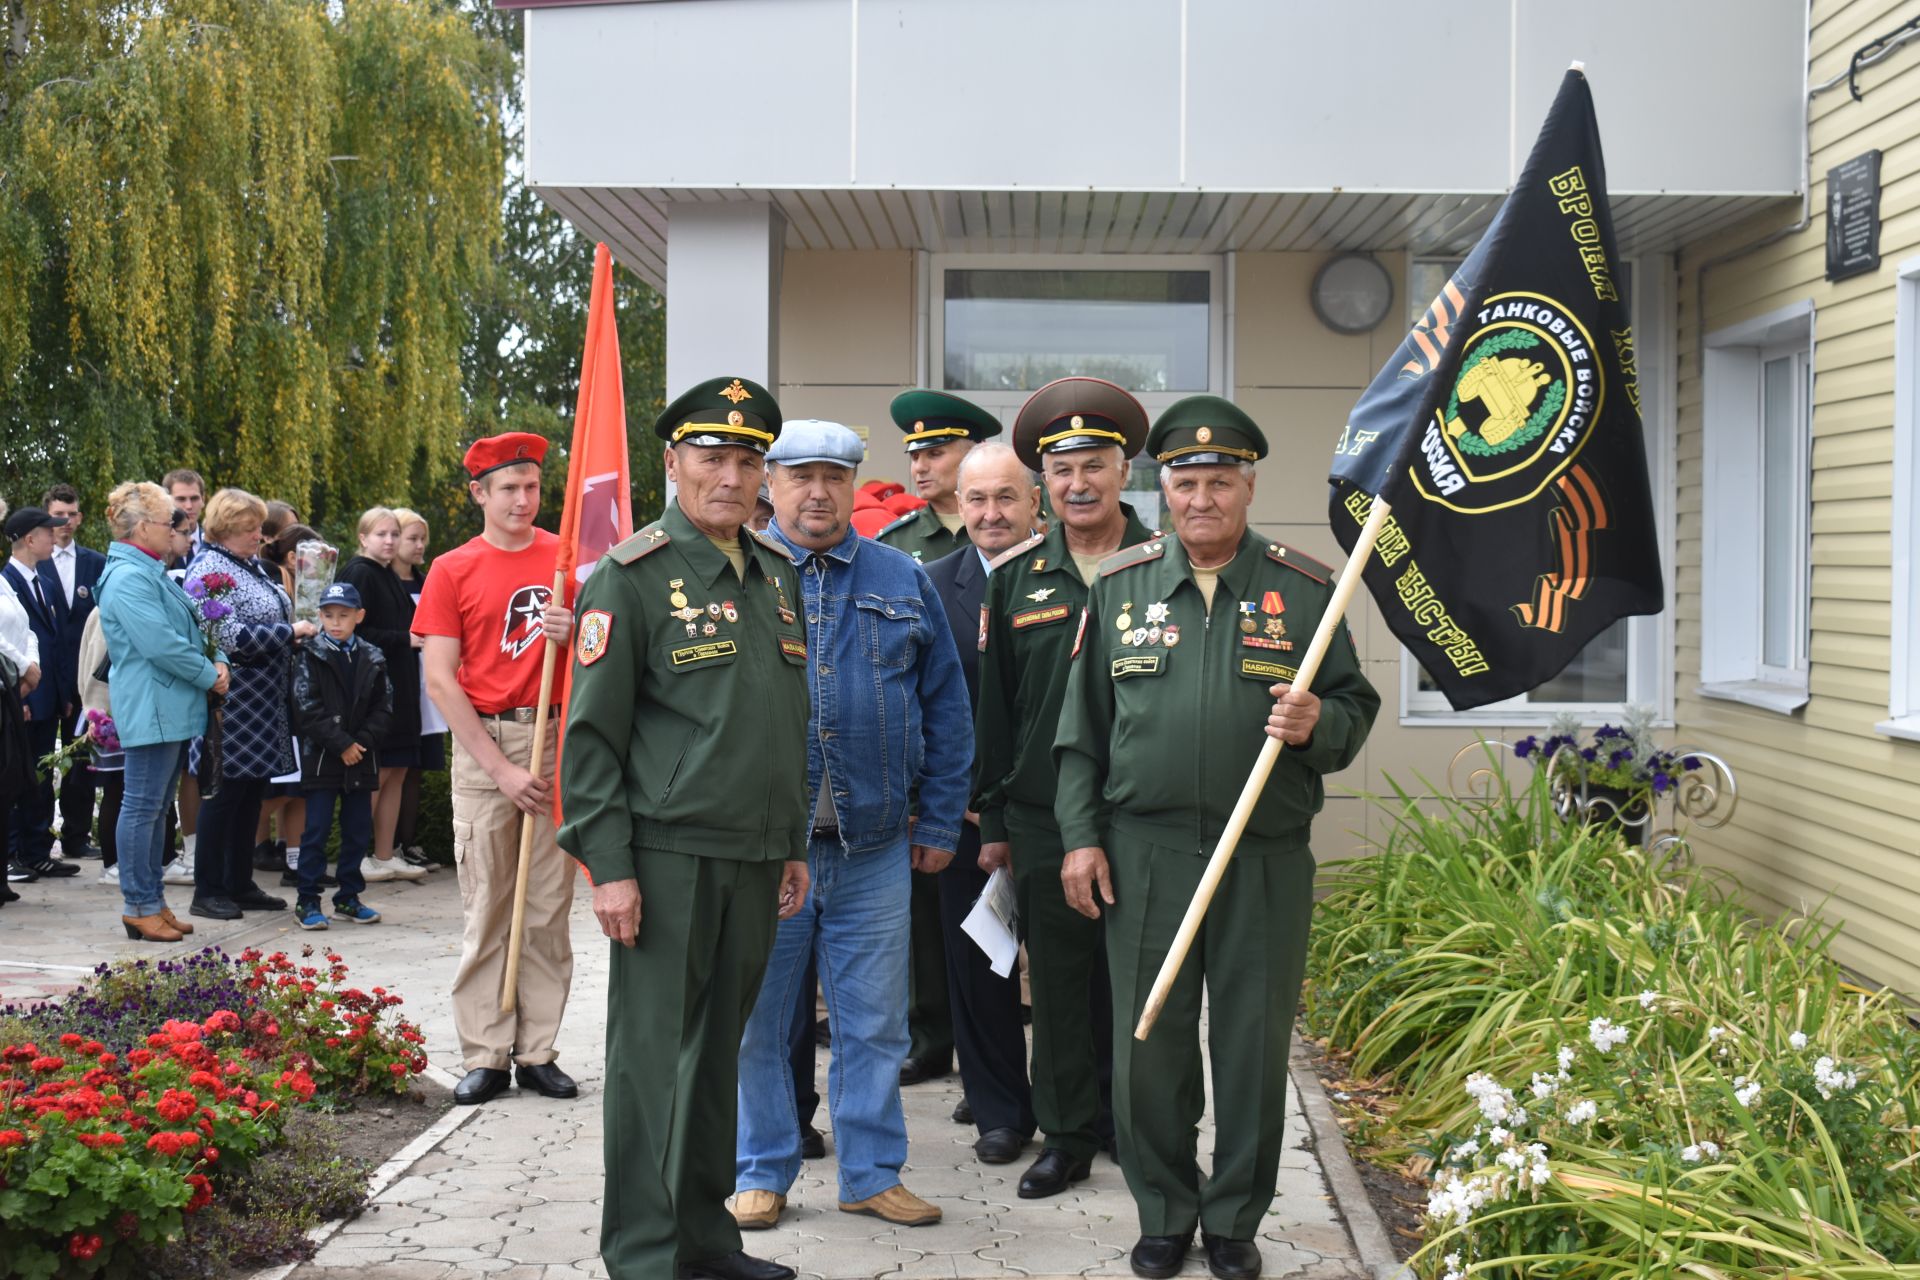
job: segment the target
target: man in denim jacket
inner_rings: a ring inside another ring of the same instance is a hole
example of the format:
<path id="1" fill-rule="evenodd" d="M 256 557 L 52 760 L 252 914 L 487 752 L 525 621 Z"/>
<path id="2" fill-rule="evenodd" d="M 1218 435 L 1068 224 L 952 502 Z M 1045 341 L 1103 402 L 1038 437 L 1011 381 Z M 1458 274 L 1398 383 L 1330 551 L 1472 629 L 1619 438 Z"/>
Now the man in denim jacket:
<path id="1" fill-rule="evenodd" d="M 899 1070 L 908 1050 L 907 1008 L 910 876 L 941 872 L 953 855 L 967 807 L 972 750 L 970 703 L 951 631 L 927 574 L 910 556 L 859 536 L 850 523 L 863 442 L 846 426 L 818 421 L 789 421 L 768 453 L 774 520 L 767 533 L 790 552 L 800 572 L 812 707 L 808 738 L 808 784 L 814 807 L 809 852 L 812 894 L 798 915 L 779 924 L 765 979 L 741 1041 L 734 1215 L 743 1229 L 764 1229 L 775 1224 L 802 1164 L 787 1031 L 809 955 L 815 956 L 834 1034 L 829 1093 L 839 1168 L 839 1208 L 910 1226 L 938 1222 L 941 1212 L 900 1185 L 908 1141 L 899 1090 Z"/>

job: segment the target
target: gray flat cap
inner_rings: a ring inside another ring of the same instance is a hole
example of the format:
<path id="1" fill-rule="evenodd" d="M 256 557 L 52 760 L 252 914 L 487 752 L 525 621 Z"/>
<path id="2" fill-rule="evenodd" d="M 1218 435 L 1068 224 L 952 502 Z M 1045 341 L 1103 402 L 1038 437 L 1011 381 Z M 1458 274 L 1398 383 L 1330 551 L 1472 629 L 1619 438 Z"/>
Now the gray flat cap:
<path id="1" fill-rule="evenodd" d="M 766 456 L 768 462 L 786 465 L 827 462 L 855 470 L 864 460 L 866 451 L 864 443 L 854 431 L 840 423 L 811 419 L 787 419 L 784 424 L 780 436 L 769 449 Z"/>

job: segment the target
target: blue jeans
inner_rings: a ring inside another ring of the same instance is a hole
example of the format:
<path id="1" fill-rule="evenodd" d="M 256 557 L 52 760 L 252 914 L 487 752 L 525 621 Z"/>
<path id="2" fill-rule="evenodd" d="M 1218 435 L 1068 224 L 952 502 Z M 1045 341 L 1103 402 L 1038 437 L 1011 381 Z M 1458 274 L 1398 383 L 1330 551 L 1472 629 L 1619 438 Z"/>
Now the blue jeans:
<path id="1" fill-rule="evenodd" d="M 161 871 L 166 859 L 167 811 L 171 803 L 188 744 L 185 740 L 125 748 L 124 789 L 116 830 L 118 863 L 125 913 L 132 918 L 154 914 L 165 908 Z"/>
<path id="2" fill-rule="evenodd" d="M 908 1050 L 907 1013 L 910 865 L 905 836 L 892 845 L 849 857 L 836 839 L 809 844 L 810 892 L 800 914 L 779 924 L 759 996 L 742 1036 L 739 1059 L 736 1188 L 787 1193 L 801 1169 L 800 1139 L 789 1053 L 789 1029 L 809 955 L 814 956 L 834 1035 L 828 1081 L 828 1107 L 835 1141 L 842 1203 L 865 1200 L 898 1184 L 907 1153 L 907 1136 L 899 1089 L 899 1070 Z"/>
<path id="3" fill-rule="evenodd" d="M 339 809 L 341 837 L 338 856 L 336 904 L 357 899 L 366 887 L 360 866 L 372 843 L 372 791 L 304 790 L 305 822 L 297 870 L 299 900 L 318 900 L 321 892 L 320 880 L 327 867 L 326 844 L 337 803 Z"/>

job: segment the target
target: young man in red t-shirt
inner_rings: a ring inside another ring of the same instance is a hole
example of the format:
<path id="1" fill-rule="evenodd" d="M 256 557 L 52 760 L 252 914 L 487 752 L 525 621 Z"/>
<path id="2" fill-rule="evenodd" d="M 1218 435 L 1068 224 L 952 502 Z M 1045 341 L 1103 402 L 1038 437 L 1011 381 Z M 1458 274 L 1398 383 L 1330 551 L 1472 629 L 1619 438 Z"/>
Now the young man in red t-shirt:
<path id="1" fill-rule="evenodd" d="M 554 1044 L 570 988 L 572 957 L 568 919 L 576 870 L 556 844 L 551 801 L 560 716 L 550 712 L 541 777 L 529 771 L 545 644 L 567 645 L 574 620 L 565 602 L 551 599 L 559 539 L 535 526 L 546 441 L 535 434 L 508 433 L 476 441 L 465 456 L 471 497 L 484 513 L 483 533 L 437 559 L 422 591 L 412 629 L 423 637 L 426 688 L 453 733 L 452 802 L 457 869 L 464 910 L 463 950 L 453 990 L 454 1018 L 468 1072 L 454 1093 L 458 1104 L 483 1103 L 508 1088 L 510 1063 L 517 1064 L 519 1083 L 550 1097 L 575 1098 L 578 1086 L 556 1066 Z M 500 1008 L 523 812 L 535 816 L 516 1012 Z"/>

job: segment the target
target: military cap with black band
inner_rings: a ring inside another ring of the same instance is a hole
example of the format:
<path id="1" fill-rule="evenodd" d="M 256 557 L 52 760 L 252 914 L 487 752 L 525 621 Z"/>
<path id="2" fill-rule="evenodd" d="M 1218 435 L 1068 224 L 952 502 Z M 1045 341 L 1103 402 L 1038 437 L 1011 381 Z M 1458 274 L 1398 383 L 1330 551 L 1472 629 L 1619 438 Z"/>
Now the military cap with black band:
<path id="1" fill-rule="evenodd" d="M 738 445 L 764 455 L 780 434 L 783 419 L 775 398 L 761 384 L 738 377 L 721 377 L 702 382 L 676 398 L 655 421 L 655 433 L 670 444 L 691 444 L 706 447 Z"/>
<path id="2" fill-rule="evenodd" d="M 997 418 L 986 410 L 960 397 L 932 389 L 914 388 L 901 393 L 892 400 L 889 411 L 894 422 L 905 434 L 905 449 L 910 453 L 963 439 L 977 443 L 999 434 L 1003 428 Z"/>
<path id="3" fill-rule="evenodd" d="M 1119 386 L 1101 379 L 1077 376 L 1058 379 L 1039 388 L 1025 401 L 1016 418 L 1012 444 L 1022 463 L 1035 472 L 1043 469 L 1043 455 L 1102 446 L 1119 446 L 1128 459 L 1139 453 L 1148 433 L 1147 414 L 1137 399 Z"/>
<path id="4" fill-rule="evenodd" d="M 1174 403 L 1156 420 L 1147 441 L 1147 451 L 1156 461 L 1171 467 L 1198 465 L 1232 465 L 1242 462 L 1256 462 L 1268 454 L 1268 443 L 1261 429 L 1242 409 L 1220 396 L 1195 394 Z"/>

